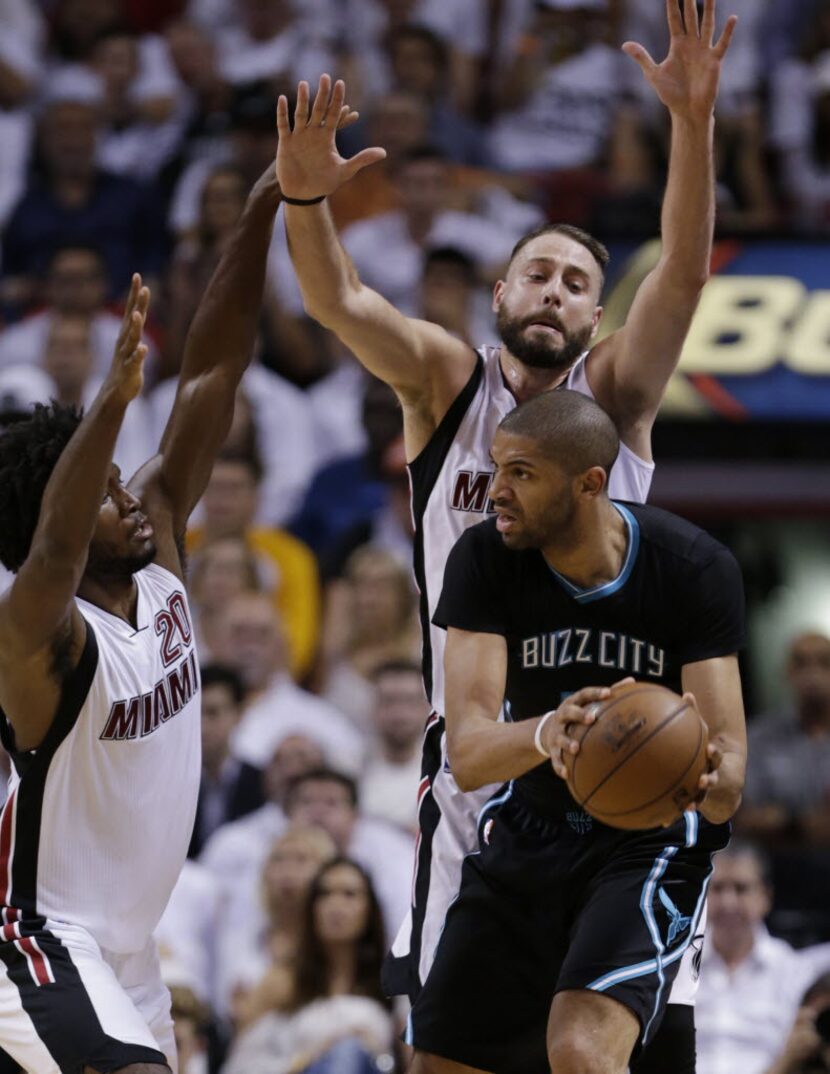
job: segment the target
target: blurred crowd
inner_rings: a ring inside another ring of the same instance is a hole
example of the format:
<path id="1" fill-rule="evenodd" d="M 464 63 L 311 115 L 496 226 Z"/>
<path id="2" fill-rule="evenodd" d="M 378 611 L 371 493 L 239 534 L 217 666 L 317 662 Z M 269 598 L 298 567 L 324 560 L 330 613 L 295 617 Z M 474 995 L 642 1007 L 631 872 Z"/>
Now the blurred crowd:
<path id="1" fill-rule="evenodd" d="M 667 116 L 618 44 L 637 39 L 659 60 L 667 48 L 664 0 L 4 0 L 0 0 L 0 411 L 19 411 L 48 398 L 84 406 L 94 397 L 110 360 L 129 274 L 139 270 L 152 288 L 146 391 L 129 409 L 114 459 L 128 475 L 153 452 L 171 409 L 184 338 L 209 276 L 235 227 L 251 185 L 275 158 L 275 97 L 326 71 L 344 77 L 361 121 L 340 136 L 345 156 L 376 143 L 388 156 L 332 197 L 332 211 L 360 276 L 408 314 L 426 317 L 474 345 L 495 341 L 488 292 L 519 236 L 548 217 L 586 226 L 605 240 L 656 236 L 667 155 Z M 204 770 L 191 856 L 158 933 L 176 1011 L 182 1074 L 393 1071 L 402 1016 L 379 992 L 379 960 L 409 906 L 423 725 L 428 714 L 420 679 L 420 629 L 410 567 L 413 537 L 399 407 L 393 395 L 304 314 L 279 217 L 271 250 L 256 360 L 242 380 L 232 428 L 188 535 L 190 590 L 202 667 Z M 830 638 L 808 632 L 795 639 L 786 661 L 792 708 L 752 721 L 749 783 L 736 828 L 746 840 L 721 857 L 712 883 L 699 1022 L 700 1074 L 792 1074 L 830 1070 L 830 979 L 830 865 Z M 717 114 L 718 226 L 723 234 L 830 233 L 830 0 L 722 0 L 721 20 L 734 11 L 741 19 L 725 68 Z"/>

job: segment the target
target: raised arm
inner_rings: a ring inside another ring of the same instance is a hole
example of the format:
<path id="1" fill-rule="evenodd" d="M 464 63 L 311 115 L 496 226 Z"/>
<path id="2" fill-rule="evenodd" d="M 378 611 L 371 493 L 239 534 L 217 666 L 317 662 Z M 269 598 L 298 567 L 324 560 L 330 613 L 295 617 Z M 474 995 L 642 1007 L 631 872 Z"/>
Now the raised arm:
<path id="1" fill-rule="evenodd" d="M 328 75 L 322 76 L 311 108 L 307 83 L 299 83 L 292 130 L 287 99 L 279 97 L 277 113 L 279 140 L 276 171 L 286 200 L 285 215 L 289 248 L 308 314 L 334 332 L 370 372 L 393 387 L 406 408 L 422 412 L 428 424 L 430 415 L 440 418 L 471 373 L 475 357 L 467 346 L 436 325 L 405 317 L 378 293 L 364 286 L 340 241 L 327 206 L 324 199 L 363 168 L 386 157 L 383 148 L 367 148 L 348 161 L 341 157 L 335 144 L 335 131 L 344 106 L 345 86 L 341 80 L 332 85 Z"/>
<path id="2" fill-rule="evenodd" d="M 0 667 L 19 667 L 46 647 L 71 626 L 74 599 L 86 567 L 89 547 L 106 491 L 113 475 L 112 456 L 128 403 L 140 393 L 143 380 L 143 362 L 148 348 L 140 340 L 149 302 L 149 292 L 134 275 L 110 372 L 91 406 L 62 451 L 46 485 L 28 555 L 17 572 L 13 583 L 0 600 Z"/>
<path id="3" fill-rule="evenodd" d="M 564 733 L 568 724 L 592 722 L 595 718 L 586 707 L 609 696 L 610 690 L 604 687 L 590 687 L 578 691 L 549 716 L 512 723 L 497 723 L 504 696 L 507 665 L 507 649 L 504 637 L 496 634 L 465 631 L 449 627 L 445 652 L 445 710 L 448 754 L 454 778 L 461 790 L 468 791 L 492 783 L 504 782 L 524 774 L 550 758 L 557 774 L 564 777 L 560 751 L 577 747 Z M 540 739 L 541 751 L 536 744 L 536 732 L 544 717 L 545 722 Z"/>
<path id="4" fill-rule="evenodd" d="M 714 775 L 703 779 L 711 782 L 699 807 L 701 812 L 714 823 L 721 823 L 731 818 L 739 808 L 745 777 L 747 753 L 745 718 L 737 656 L 732 655 L 683 665 L 682 674 L 683 689 L 693 695 L 700 713 L 709 728 L 710 754 Z"/>
<path id="5" fill-rule="evenodd" d="M 677 0 L 665 0 L 671 41 L 668 57 L 658 66 L 642 46 L 629 41 L 622 47 L 637 63 L 671 118 L 671 145 L 667 183 L 661 216 L 662 250 L 659 262 L 640 287 L 623 327 L 593 349 L 587 372 L 596 397 L 614 418 L 624 443 L 645 457 L 650 457 L 650 431 L 669 380 L 679 361 L 683 344 L 709 272 L 714 224 L 713 114 L 721 68 L 737 19 L 731 16 L 715 44 L 715 0 L 705 0 L 700 23 L 694 0 L 683 0 L 683 17 Z"/>
<path id="6" fill-rule="evenodd" d="M 157 529 L 159 561 L 175 570 L 177 562 L 174 542 L 182 536 L 189 516 L 207 484 L 215 457 L 226 437 L 232 420 L 236 390 L 253 354 L 274 218 L 281 198 L 273 167 L 259 179 L 251 192 L 233 238 L 225 250 L 201 300 L 186 339 L 183 361 L 174 406 L 160 444 L 160 454 L 137 473 L 129 486 L 140 496 Z"/>

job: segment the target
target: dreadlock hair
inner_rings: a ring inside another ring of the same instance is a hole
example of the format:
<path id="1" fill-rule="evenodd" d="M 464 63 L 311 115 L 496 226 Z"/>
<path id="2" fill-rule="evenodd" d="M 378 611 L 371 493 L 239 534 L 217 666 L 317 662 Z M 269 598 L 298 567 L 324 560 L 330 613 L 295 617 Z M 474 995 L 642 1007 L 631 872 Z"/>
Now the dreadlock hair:
<path id="1" fill-rule="evenodd" d="M 64 406 L 53 402 L 49 405 L 36 404 L 33 413 L 25 419 L 7 424 L 0 435 L 0 561 L 8 569 L 16 572 L 27 558 L 40 513 L 44 491 L 56 464 L 82 419 L 82 412 L 73 406 Z"/>

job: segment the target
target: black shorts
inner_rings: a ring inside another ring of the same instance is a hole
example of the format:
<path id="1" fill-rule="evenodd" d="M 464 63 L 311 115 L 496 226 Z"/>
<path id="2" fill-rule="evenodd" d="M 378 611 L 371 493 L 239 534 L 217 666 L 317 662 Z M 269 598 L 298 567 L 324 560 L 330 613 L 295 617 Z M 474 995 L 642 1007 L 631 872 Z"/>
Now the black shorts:
<path id="1" fill-rule="evenodd" d="M 679 962 L 694 934 L 703 906 L 713 853 L 728 842 L 729 825 L 712 826 L 692 812 L 671 829 L 625 834 L 599 824 L 580 811 L 556 821 L 534 813 L 511 784 L 486 807 L 481 816 L 479 850 L 465 860 L 460 894 L 448 914 L 431 971 L 411 1012 L 406 1038 L 416 1049 L 488 1071 L 530 1074 L 549 1070 L 546 1053 L 546 1028 L 553 996 L 561 990 L 588 989 L 608 994 L 631 1009 L 641 1024 L 640 1047 L 648 1044 L 658 1027 Z"/>

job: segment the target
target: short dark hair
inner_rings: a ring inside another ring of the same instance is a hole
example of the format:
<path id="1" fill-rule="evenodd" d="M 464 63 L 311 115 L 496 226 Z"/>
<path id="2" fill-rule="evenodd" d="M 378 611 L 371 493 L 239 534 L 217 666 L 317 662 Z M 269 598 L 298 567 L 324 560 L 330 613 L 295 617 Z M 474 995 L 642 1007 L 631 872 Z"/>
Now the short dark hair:
<path id="1" fill-rule="evenodd" d="M 416 40 L 428 46 L 432 54 L 433 62 L 439 67 L 445 68 L 448 62 L 448 49 L 444 40 L 426 25 L 414 23 L 405 23 L 393 30 L 389 37 L 389 51 L 391 52 L 400 41 L 407 38 Z"/>
<path id="2" fill-rule="evenodd" d="M 722 851 L 718 852 L 718 857 L 731 858 L 749 858 L 754 862 L 764 887 L 772 887 L 773 872 L 771 860 L 765 849 L 757 843 L 740 837 L 731 839 L 729 844 Z"/>
<path id="3" fill-rule="evenodd" d="M 285 811 L 289 816 L 297 791 L 305 784 L 311 782 L 324 782 L 337 784 L 347 791 L 352 808 L 357 808 L 358 802 L 358 792 L 355 780 L 341 772 L 331 768 L 320 766 L 303 773 L 290 781 L 286 790 L 284 800 Z"/>
<path id="4" fill-rule="evenodd" d="M 581 228 L 565 223 L 546 223 L 528 233 L 518 240 L 510 255 L 509 263 L 511 263 L 522 249 L 533 240 L 548 234 L 561 234 L 585 247 L 591 254 L 599 267 L 603 278 L 606 269 L 610 261 L 610 254 L 605 245 Z"/>
<path id="5" fill-rule="evenodd" d="M 25 419 L 8 424 L 0 435 L 0 560 L 7 569 L 17 572 L 27 558 L 40 514 L 43 494 L 57 462 L 82 420 L 82 412 L 73 406 L 63 406 L 53 402 L 49 405 L 36 404 L 33 413 Z"/>
<path id="6" fill-rule="evenodd" d="M 463 274 L 467 283 L 471 285 L 475 284 L 477 277 L 476 267 L 474 262 L 468 255 L 458 248 L 453 246 L 439 246 L 427 250 L 424 259 L 424 273 L 435 264 L 443 264 L 452 266 L 459 269 Z"/>
<path id="7" fill-rule="evenodd" d="M 609 474 L 619 452 L 619 435 L 611 418 L 596 402 L 579 392 L 565 389 L 552 389 L 530 399 L 509 413 L 500 423 L 499 430 L 531 439 L 540 443 L 545 454 L 559 463 L 570 473 L 575 475 L 595 466 L 602 467 Z"/>
<path id="8" fill-rule="evenodd" d="M 215 686 L 225 687 L 231 695 L 235 704 L 240 705 L 244 699 L 246 691 L 241 678 L 237 671 L 227 665 L 216 663 L 211 663 L 201 667 L 201 686 L 203 690 Z"/>
<path id="9" fill-rule="evenodd" d="M 244 466 L 249 472 L 257 485 L 261 484 L 264 476 L 264 466 L 257 447 L 253 444 L 247 444 L 244 448 L 228 447 L 223 447 L 216 456 L 215 464 L 224 462 Z"/>
<path id="10" fill-rule="evenodd" d="M 372 670 L 369 676 L 370 680 L 375 684 L 383 676 L 389 674 L 413 674 L 420 677 L 422 673 L 421 666 L 414 661 L 403 659 L 394 659 L 383 662 Z"/>
<path id="11" fill-rule="evenodd" d="M 106 260 L 101 247 L 92 242 L 88 241 L 65 239 L 51 249 L 46 262 L 47 273 L 52 270 L 56 261 L 62 256 L 68 253 L 81 253 L 92 257 L 97 261 L 103 275 L 106 271 Z"/>

